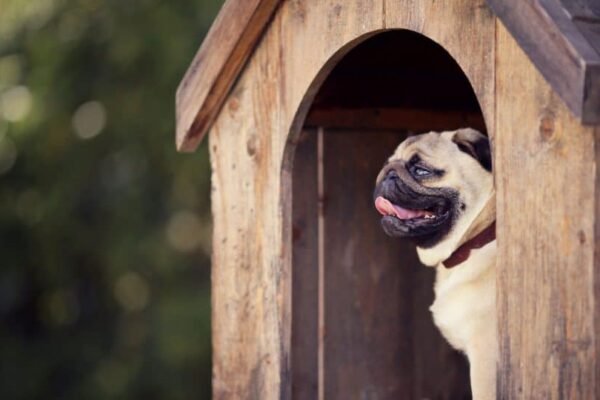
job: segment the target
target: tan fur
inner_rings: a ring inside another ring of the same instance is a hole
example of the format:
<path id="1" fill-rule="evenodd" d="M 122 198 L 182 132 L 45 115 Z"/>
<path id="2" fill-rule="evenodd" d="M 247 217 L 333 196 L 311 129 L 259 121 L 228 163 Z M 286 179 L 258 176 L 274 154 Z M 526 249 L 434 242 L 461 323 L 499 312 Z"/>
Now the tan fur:
<path id="1" fill-rule="evenodd" d="M 465 353 L 469 360 L 472 393 L 475 400 L 496 399 L 496 361 L 498 356 L 496 330 L 495 279 L 496 240 L 479 249 L 472 250 L 469 259 L 451 269 L 446 269 L 442 264 L 459 246 L 479 233 L 495 220 L 495 200 L 492 174 L 481 167 L 475 159 L 459 149 L 452 140 L 455 135 L 482 135 L 470 128 L 457 131 L 425 134 L 409 138 L 399 146 L 391 157 L 390 162 L 401 160 L 407 161 L 416 152 L 430 164 L 446 171 L 440 179 L 424 183 L 427 187 L 450 187 L 456 189 L 468 206 L 458 219 L 453 228 L 442 241 L 430 248 L 417 248 L 420 260 L 426 265 L 436 267 L 435 300 L 430 308 L 435 323 L 451 345 Z"/>

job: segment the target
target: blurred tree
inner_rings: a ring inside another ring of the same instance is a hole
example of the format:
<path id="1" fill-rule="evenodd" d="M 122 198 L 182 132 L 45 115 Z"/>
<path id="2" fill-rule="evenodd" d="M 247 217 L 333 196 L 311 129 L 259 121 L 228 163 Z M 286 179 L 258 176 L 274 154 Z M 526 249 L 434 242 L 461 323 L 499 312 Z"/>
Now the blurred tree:
<path id="1" fill-rule="evenodd" d="M 209 202 L 209 165 L 205 146 L 193 155 L 177 154 L 174 148 L 174 95 L 176 87 L 219 7 L 222 0 L 0 0 L 0 321 L 0 399 L 135 399 L 193 399 L 210 397 Z"/>

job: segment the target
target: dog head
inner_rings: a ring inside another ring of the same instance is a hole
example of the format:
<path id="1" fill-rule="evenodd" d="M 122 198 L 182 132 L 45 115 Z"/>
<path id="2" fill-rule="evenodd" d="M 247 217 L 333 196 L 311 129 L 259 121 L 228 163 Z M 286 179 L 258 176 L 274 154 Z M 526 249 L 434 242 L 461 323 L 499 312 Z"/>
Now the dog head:
<path id="1" fill-rule="evenodd" d="M 379 173 L 374 194 L 375 206 L 382 216 L 381 223 L 386 234 L 395 237 L 409 238 L 416 243 L 419 256 L 424 264 L 433 266 L 446 259 L 466 240 L 468 235 L 480 226 L 484 228 L 495 219 L 495 209 L 490 210 L 494 194 L 490 148 L 488 138 L 474 129 L 466 128 L 455 131 L 433 132 L 409 137 L 401 143 Z"/>

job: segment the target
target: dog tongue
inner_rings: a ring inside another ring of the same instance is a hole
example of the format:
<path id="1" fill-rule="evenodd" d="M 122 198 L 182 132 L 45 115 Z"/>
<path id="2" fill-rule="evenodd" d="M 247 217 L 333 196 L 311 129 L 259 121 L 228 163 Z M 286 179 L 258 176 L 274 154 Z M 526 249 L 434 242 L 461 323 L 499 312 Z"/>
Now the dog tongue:
<path id="1" fill-rule="evenodd" d="M 420 210 L 412 210 L 403 208 L 399 206 L 393 204 L 388 200 L 380 196 L 375 199 L 375 206 L 378 212 L 383 216 L 392 215 L 396 216 L 399 219 L 410 219 L 425 216 L 427 212 Z"/>

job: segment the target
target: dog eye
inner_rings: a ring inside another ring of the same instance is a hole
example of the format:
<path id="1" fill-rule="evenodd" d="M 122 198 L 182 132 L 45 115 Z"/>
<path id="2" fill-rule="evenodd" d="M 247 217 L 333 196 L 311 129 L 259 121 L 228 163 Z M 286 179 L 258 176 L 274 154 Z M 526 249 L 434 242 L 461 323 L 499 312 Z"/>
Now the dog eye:
<path id="1" fill-rule="evenodd" d="M 424 168 L 418 166 L 414 166 L 412 169 L 412 172 L 413 176 L 418 177 L 426 177 L 432 174 L 432 172 Z"/>

